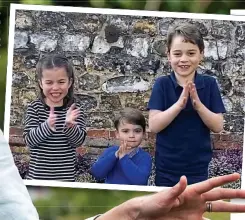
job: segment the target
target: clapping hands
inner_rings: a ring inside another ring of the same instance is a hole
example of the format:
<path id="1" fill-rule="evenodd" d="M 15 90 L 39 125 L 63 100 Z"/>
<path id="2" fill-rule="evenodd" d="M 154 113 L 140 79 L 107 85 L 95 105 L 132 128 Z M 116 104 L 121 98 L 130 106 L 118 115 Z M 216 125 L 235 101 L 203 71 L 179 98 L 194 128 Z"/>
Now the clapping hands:
<path id="1" fill-rule="evenodd" d="M 190 81 L 187 81 L 185 85 L 183 86 L 183 90 L 176 104 L 180 109 L 184 109 L 186 106 L 189 96 L 190 96 L 192 104 L 194 109 L 198 111 L 202 105 L 202 104 L 199 98 L 196 87 L 194 83 Z"/>
<path id="2" fill-rule="evenodd" d="M 68 128 L 72 127 L 77 124 L 76 120 L 78 117 L 80 113 L 80 109 L 76 108 L 76 105 L 74 104 L 72 104 L 70 108 L 69 108 L 67 112 L 66 117 L 65 123 Z"/>
<path id="3" fill-rule="evenodd" d="M 50 107 L 50 112 L 49 117 L 47 123 L 48 121 L 48 125 L 51 130 L 54 131 L 56 130 L 55 125 L 56 120 L 56 116 L 54 112 L 54 107 Z"/>

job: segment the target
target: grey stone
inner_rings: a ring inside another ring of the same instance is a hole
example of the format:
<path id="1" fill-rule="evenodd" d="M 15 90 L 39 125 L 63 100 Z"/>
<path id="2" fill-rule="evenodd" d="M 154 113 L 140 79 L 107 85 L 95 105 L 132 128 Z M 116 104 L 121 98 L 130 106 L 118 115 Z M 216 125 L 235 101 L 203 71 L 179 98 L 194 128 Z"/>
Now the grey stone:
<path id="1" fill-rule="evenodd" d="M 57 37 L 56 35 L 40 34 L 34 34 L 30 35 L 30 42 L 34 44 L 36 49 L 40 50 L 41 51 L 47 52 L 51 52 L 55 50 L 57 46 L 57 41 L 58 43 Z"/>
<path id="2" fill-rule="evenodd" d="M 244 117 L 243 115 L 229 114 L 225 114 L 224 117 L 224 127 L 225 131 L 234 132 L 243 132 L 244 126 Z"/>
<path id="3" fill-rule="evenodd" d="M 119 47 L 119 48 L 123 48 L 124 46 L 123 38 L 121 37 L 119 37 L 117 41 L 113 43 L 108 43 L 106 39 L 102 36 L 98 35 L 100 36 L 96 36 L 93 43 L 92 49 L 92 53 L 99 53 L 103 54 L 108 52 L 112 46 Z"/>
<path id="4" fill-rule="evenodd" d="M 108 52 L 109 51 L 111 46 L 110 45 L 110 44 L 106 42 L 105 38 L 102 36 L 96 36 L 93 43 L 92 49 L 92 53 L 99 53 L 103 54 Z"/>
<path id="5" fill-rule="evenodd" d="M 36 68 L 37 63 L 39 59 L 39 56 L 35 55 L 28 55 L 30 56 L 26 56 L 24 59 L 24 66 L 25 64 L 26 68 L 30 69 L 28 68 Z"/>
<path id="6" fill-rule="evenodd" d="M 245 101 L 244 97 L 241 97 L 239 101 L 242 109 L 243 113 L 245 113 Z"/>
<path id="7" fill-rule="evenodd" d="M 232 87 L 232 83 L 230 79 L 231 78 L 229 78 L 225 75 L 223 76 L 221 76 L 217 78 L 216 77 L 218 85 L 220 90 L 222 94 L 227 95 L 231 93 L 229 92 L 231 92 L 233 88 Z"/>
<path id="8" fill-rule="evenodd" d="M 87 91 L 92 91 L 90 90 L 98 89 L 100 86 L 100 77 L 98 75 L 86 73 L 82 76 L 80 76 L 78 80 L 79 80 L 78 84 L 80 89 Z"/>
<path id="9" fill-rule="evenodd" d="M 215 41 L 204 41 L 205 48 L 204 50 L 204 54 L 205 58 L 209 59 L 218 60 L 217 46 Z"/>
<path id="10" fill-rule="evenodd" d="M 20 109 L 20 107 L 17 107 L 11 106 L 10 113 L 11 116 L 10 121 L 10 126 L 21 127 L 24 125 L 24 113 L 23 109 Z"/>
<path id="11" fill-rule="evenodd" d="M 111 119 L 112 117 L 110 113 L 108 112 L 88 112 L 87 115 L 87 127 L 91 127 L 99 129 L 102 128 L 112 128 L 113 126 L 113 121 Z"/>
<path id="12" fill-rule="evenodd" d="M 65 20 L 66 22 L 69 21 L 69 25 L 67 28 L 73 31 L 89 34 L 93 34 L 98 32 L 102 25 L 105 21 L 105 15 L 96 14 L 82 13 L 66 13 L 65 16 Z"/>
<path id="13" fill-rule="evenodd" d="M 43 11 L 33 11 L 32 15 L 33 17 L 36 21 L 38 30 L 41 31 L 51 30 L 50 29 L 50 27 L 52 27 L 51 29 L 54 31 L 58 31 L 59 33 L 63 33 L 72 26 L 72 22 L 68 19 L 66 19 L 65 13 L 61 12 Z"/>
<path id="14" fill-rule="evenodd" d="M 227 112 L 231 112 L 233 109 L 233 104 L 229 98 L 225 96 L 222 97 L 222 98 L 225 108 Z"/>
<path id="15" fill-rule="evenodd" d="M 154 51 L 161 56 L 167 56 L 167 49 L 166 40 L 158 40 L 153 43 L 153 47 Z"/>
<path id="16" fill-rule="evenodd" d="M 126 49 L 127 53 L 133 56 L 138 58 L 141 57 L 147 57 L 148 55 L 149 44 L 149 40 L 145 38 L 136 38 L 132 40 L 131 44 L 131 48 L 128 48 Z"/>
<path id="17" fill-rule="evenodd" d="M 84 111 L 86 112 L 96 109 L 98 103 L 96 98 L 95 97 L 91 95 L 75 94 L 78 98 L 82 104 L 83 106 Z"/>
<path id="18" fill-rule="evenodd" d="M 232 24 L 228 22 L 222 21 L 214 21 L 216 20 L 212 21 L 211 35 L 217 39 L 222 39 L 231 40 L 231 36 Z"/>
<path id="19" fill-rule="evenodd" d="M 15 49 L 19 49 L 28 48 L 27 44 L 28 42 L 28 36 L 26 32 L 15 31 L 17 32 L 15 32 L 14 43 L 14 47 Z"/>
<path id="20" fill-rule="evenodd" d="M 219 59 L 225 59 L 227 55 L 228 49 L 228 47 L 227 42 L 217 41 L 217 45 L 218 55 Z"/>
<path id="21" fill-rule="evenodd" d="M 244 46 L 245 44 L 245 24 L 244 24 L 237 26 L 235 32 L 235 39 L 237 43 L 238 41 L 239 46 Z"/>
<path id="22" fill-rule="evenodd" d="M 30 14 L 25 13 L 21 13 L 17 11 L 16 13 L 15 26 L 17 29 L 21 29 L 30 28 L 32 27 L 34 22 Z"/>
<path id="23" fill-rule="evenodd" d="M 113 95 L 109 94 L 111 95 L 106 94 L 102 94 L 101 96 L 101 100 L 100 104 L 101 110 L 109 111 L 113 111 L 122 109 L 122 104 L 121 104 L 119 95 L 111 94 Z"/>
<path id="24" fill-rule="evenodd" d="M 233 79 L 240 75 L 244 75 L 245 68 L 245 64 L 243 59 L 239 58 L 228 58 L 224 64 L 223 74 L 227 76 L 231 79 Z"/>
<path id="25" fill-rule="evenodd" d="M 84 143 L 85 146 L 101 147 L 107 147 L 109 144 L 109 140 L 105 138 L 89 138 L 87 137 Z"/>
<path id="26" fill-rule="evenodd" d="M 132 17 L 130 17 L 122 15 L 115 15 L 117 16 L 112 15 L 108 15 L 107 18 L 108 18 L 107 20 L 107 24 L 109 25 L 113 25 L 117 27 L 119 30 L 120 28 L 121 35 L 126 35 L 124 34 L 128 35 L 130 32 L 132 28 Z"/>
<path id="27" fill-rule="evenodd" d="M 245 93 L 245 78 L 238 78 L 240 79 L 236 79 L 234 82 L 234 92 L 236 95 L 240 95 L 244 97 Z"/>
<path id="28" fill-rule="evenodd" d="M 149 93 L 144 92 L 142 93 L 134 93 L 129 96 L 128 94 L 125 98 L 125 107 L 129 107 L 138 109 L 142 111 L 147 111 L 147 106 L 149 101 L 150 95 Z"/>
<path id="29" fill-rule="evenodd" d="M 32 89 L 25 89 L 25 87 L 22 87 L 21 91 L 20 89 L 19 100 L 21 104 L 21 106 L 26 107 L 27 107 L 28 103 L 30 103 L 38 97 L 38 93 L 39 91 Z"/>
<path id="30" fill-rule="evenodd" d="M 150 87 L 150 83 L 144 80 L 140 77 L 134 76 L 130 77 L 116 77 L 109 80 L 102 85 L 102 90 L 109 93 L 128 92 L 135 92 L 142 91 L 140 92 L 147 91 Z"/>
<path id="31" fill-rule="evenodd" d="M 86 57 L 85 60 L 85 64 L 86 70 L 91 72 L 92 70 L 103 72 L 105 71 L 116 72 L 124 74 L 128 74 L 132 75 L 136 73 L 139 74 L 144 73 L 153 74 L 157 73 L 158 69 L 160 68 L 161 62 L 159 57 L 154 55 L 150 56 L 149 57 L 144 59 L 140 59 L 126 55 L 115 54 L 114 56 L 108 55 L 106 54 L 102 57 Z"/>
<path id="32" fill-rule="evenodd" d="M 89 48 L 90 42 L 90 37 L 82 35 L 76 34 L 77 35 L 67 34 L 65 35 L 64 35 L 62 39 L 61 46 L 64 52 L 65 51 L 69 51 L 73 52 L 76 51 L 80 52 L 84 52 Z"/>
<path id="33" fill-rule="evenodd" d="M 172 18 L 163 18 L 159 21 L 158 25 L 159 29 L 159 33 L 164 36 L 166 36 L 168 32 L 169 28 L 172 24 L 174 21 L 174 19 Z"/>
<path id="34" fill-rule="evenodd" d="M 204 37 L 208 36 L 210 28 L 211 28 L 211 23 L 210 21 L 206 21 L 200 20 L 199 21 L 192 19 L 190 23 L 194 24 L 201 33 L 203 37 Z"/>
<path id="35" fill-rule="evenodd" d="M 30 81 L 29 78 L 25 73 L 21 72 L 13 72 L 12 75 L 12 86 L 14 87 L 25 88 L 29 83 L 30 85 Z"/>

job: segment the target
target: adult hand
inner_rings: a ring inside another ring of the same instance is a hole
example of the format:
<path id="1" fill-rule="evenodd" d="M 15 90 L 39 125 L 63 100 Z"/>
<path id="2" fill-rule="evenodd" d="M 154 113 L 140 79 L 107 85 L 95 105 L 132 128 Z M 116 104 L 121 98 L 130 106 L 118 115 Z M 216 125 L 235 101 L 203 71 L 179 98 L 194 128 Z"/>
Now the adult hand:
<path id="1" fill-rule="evenodd" d="M 185 177 L 181 178 L 179 183 L 173 187 L 169 189 L 163 191 L 151 196 L 141 198 L 135 200 L 141 203 L 138 214 L 135 218 L 135 220 L 141 219 L 172 220 L 187 220 L 202 220 L 204 212 L 208 211 L 217 212 L 245 212 L 245 205 L 241 205 L 233 204 L 219 200 L 226 199 L 241 198 L 245 198 L 245 190 L 234 189 L 216 188 L 221 186 L 230 182 L 236 181 L 241 176 L 238 174 L 230 174 L 232 175 L 227 175 L 213 178 L 193 185 L 187 186 L 187 181 Z"/>
<path id="2" fill-rule="evenodd" d="M 203 215 L 206 211 L 219 212 L 245 212 L 245 205 L 236 204 L 232 204 L 228 202 L 219 201 L 223 199 L 245 198 L 245 190 L 235 189 L 216 188 L 226 184 L 235 181 L 240 178 L 240 174 L 234 174 L 217 177 L 195 184 L 187 186 L 187 181 L 186 177 L 181 177 L 180 182 L 173 187 L 162 191 L 155 194 L 141 197 L 137 197 L 126 202 L 111 210 L 97 218 L 97 220 L 110 220 L 114 219 L 123 220 L 200 220 L 204 220 Z"/>

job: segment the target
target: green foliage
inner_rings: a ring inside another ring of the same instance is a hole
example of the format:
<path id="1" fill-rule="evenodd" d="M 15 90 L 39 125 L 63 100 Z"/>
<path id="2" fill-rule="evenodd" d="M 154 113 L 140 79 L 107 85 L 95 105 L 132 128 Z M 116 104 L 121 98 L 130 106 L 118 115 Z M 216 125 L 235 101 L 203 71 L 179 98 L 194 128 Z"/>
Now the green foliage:
<path id="1" fill-rule="evenodd" d="M 0 104 L 1 102 L 0 109 L 0 129 L 3 130 L 4 122 L 4 114 L 5 104 L 4 106 L 5 100 L 5 83 L 6 79 L 7 65 L 7 52 L 6 48 L 1 50 L 0 51 L 0 67 L 1 71 L 0 80 Z"/>

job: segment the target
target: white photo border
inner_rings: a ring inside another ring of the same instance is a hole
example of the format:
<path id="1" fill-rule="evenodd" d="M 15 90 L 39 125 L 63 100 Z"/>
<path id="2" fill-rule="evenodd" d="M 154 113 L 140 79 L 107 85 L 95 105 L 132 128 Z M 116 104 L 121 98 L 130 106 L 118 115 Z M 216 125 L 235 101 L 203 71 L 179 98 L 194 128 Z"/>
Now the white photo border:
<path id="1" fill-rule="evenodd" d="M 10 116 L 12 85 L 12 74 L 13 60 L 14 44 L 15 22 L 15 18 L 16 10 L 42 11 L 63 12 L 86 13 L 97 14 L 120 15 L 139 16 L 168 17 L 188 19 L 197 19 L 216 20 L 239 21 L 245 21 L 245 16 L 237 16 L 214 14 L 189 13 L 177 12 L 155 11 L 132 10 L 116 9 L 106 9 L 94 8 L 80 7 L 58 6 L 52 6 L 16 4 L 10 4 L 9 38 L 8 53 L 8 58 L 6 84 L 5 106 L 4 129 L 4 136 L 8 143 L 9 142 Z M 103 189 L 114 190 L 140 191 L 151 192 L 156 192 L 168 187 L 147 186 L 121 185 L 112 184 L 90 183 L 76 183 L 45 180 L 24 180 L 25 185 L 36 186 L 64 187 L 77 188 Z"/>

